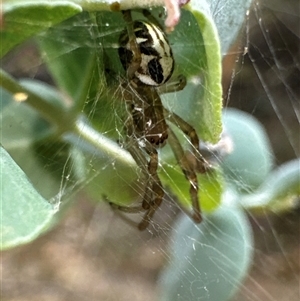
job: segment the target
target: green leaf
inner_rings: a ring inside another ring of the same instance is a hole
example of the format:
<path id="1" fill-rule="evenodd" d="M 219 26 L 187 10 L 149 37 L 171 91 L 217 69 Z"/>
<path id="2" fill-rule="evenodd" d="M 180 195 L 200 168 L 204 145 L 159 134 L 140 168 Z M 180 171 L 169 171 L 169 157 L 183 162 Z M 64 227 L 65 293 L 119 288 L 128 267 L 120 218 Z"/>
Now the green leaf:
<path id="1" fill-rule="evenodd" d="M 45 137 L 51 136 L 51 129 L 48 123 L 41 119 L 38 112 L 34 110 L 23 102 L 19 102 L 15 101 L 12 95 L 1 89 L 1 113 L 0 117 L 1 137 L 1 143 L 26 174 L 35 187 L 42 196 L 48 200 L 55 196 L 61 189 L 62 180 L 61 175 L 54 174 L 50 171 L 52 166 L 59 156 L 57 151 L 62 148 L 52 149 L 51 155 L 46 158 L 43 153 L 39 153 L 38 145 L 46 143 Z M 40 93 L 44 92 L 44 96 L 49 95 L 49 99 L 55 99 L 56 95 L 53 89 L 45 84 L 37 83 L 36 89 L 39 89 Z M 27 85 L 33 87 L 35 81 L 26 81 Z M 60 172 L 64 169 L 66 163 L 61 161 Z M 45 159 L 49 160 L 45 165 Z M 69 158 L 67 154 L 65 158 Z"/>
<path id="2" fill-rule="evenodd" d="M 233 146 L 233 150 L 223 161 L 221 165 L 224 172 L 224 176 L 228 184 L 239 192 L 238 204 L 257 213 L 264 213 L 268 210 L 275 212 L 287 211 L 294 207 L 297 199 L 300 193 L 300 160 L 295 160 L 291 161 L 273 170 L 274 161 L 274 157 L 267 134 L 261 124 L 252 116 L 244 112 L 234 109 L 227 109 L 224 113 L 223 119 L 226 132 L 232 140 Z"/>
<path id="3" fill-rule="evenodd" d="M 53 2 L 47 1 L 38 1 L 34 2 L 30 1 L 6 1 L 3 5 L 2 11 L 3 13 L 4 26 L 1 32 L 1 47 L 0 49 L 1 57 L 5 55 L 10 50 L 17 45 L 41 31 L 46 29 L 80 12 L 82 8 L 71 1 L 57 1 Z"/>
<path id="4" fill-rule="evenodd" d="M 91 98 L 94 99 L 96 94 L 101 88 L 99 85 L 99 73 L 103 72 L 103 66 L 102 71 L 98 71 L 103 61 L 101 53 L 101 46 L 97 45 L 94 31 L 96 26 L 93 22 L 93 15 L 85 12 L 83 12 L 56 26 L 51 28 L 38 37 L 38 42 L 45 61 L 52 76 L 60 90 L 67 94 L 75 104 L 78 102 L 82 105 Z M 80 106 L 79 110 L 83 109 Z"/>
<path id="5" fill-rule="evenodd" d="M 209 12 L 203 9 L 195 10 L 191 7 L 189 11 L 183 10 L 180 22 L 176 28 L 173 35 L 169 35 L 173 50 L 177 67 L 175 71 L 188 77 L 188 84 L 183 91 L 165 95 L 162 96 L 164 104 L 170 111 L 173 111 L 193 126 L 202 140 L 213 143 L 218 142 L 222 131 L 221 115 L 222 103 L 221 72 L 221 58 L 219 40 L 215 26 Z"/>
<path id="6" fill-rule="evenodd" d="M 232 297 L 247 273 L 252 257 L 253 247 L 252 232 L 246 214 L 240 209 L 228 207 L 220 207 L 212 213 L 204 216 L 204 221 L 199 225 L 194 225 L 192 221 L 186 217 L 181 218 L 178 223 L 173 232 L 172 244 L 171 249 L 172 251 L 169 265 L 163 273 L 159 282 L 162 293 L 160 300 L 165 301 L 192 301 L 196 300 L 219 301 L 225 301 Z M 231 198 L 235 196 L 227 194 L 227 198 Z"/>
<path id="7" fill-rule="evenodd" d="M 92 153 L 89 157 L 85 152 L 85 164 L 86 180 L 84 183 L 85 192 L 93 199 L 97 201 L 103 201 L 103 197 L 112 203 L 125 206 L 132 205 L 137 201 L 141 201 L 145 187 L 145 180 L 143 180 L 141 173 L 135 165 L 131 166 L 126 163 L 125 164 L 120 160 L 116 160 L 112 158 L 101 156 L 96 156 Z"/>
<path id="8" fill-rule="evenodd" d="M 223 191 L 223 177 L 222 173 L 220 169 L 215 169 L 208 173 L 204 174 L 198 174 L 197 176 L 199 187 L 199 193 L 198 191 L 200 206 L 202 211 L 207 212 L 213 211 L 219 206 L 221 202 L 221 198 Z M 191 205 L 190 187 L 190 183 L 185 177 L 183 173 L 177 163 L 173 159 L 173 163 L 163 164 L 162 170 L 160 172 L 160 177 L 164 186 L 172 191 L 176 196 L 176 197 L 181 204 L 186 207 L 190 210 L 192 210 Z"/>
<path id="9" fill-rule="evenodd" d="M 295 159 L 284 164 L 272 171 L 258 189 L 251 194 L 245 195 L 247 194 L 241 195 L 241 203 L 245 208 L 253 210 L 253 211 L 265 213 L 266 209 L 275 212 L 279 212 L 288 211 L 296 206 L 300 195 L 300 159 Z"/>
<path id="10" fill-rule="evenodd" d="M 233 146 L 233 150 L 223 161 L 221 165 L 224 171 L 224 174 L 228 182 L 234 184 L 239 191 L 248 192 L 250 193 L 258 187 L 267 177 L 273 166 L 274 157 L 268 137 L 265 130 L 257 120 L 249 114 L 235 109 L 226 109 L 223 114 L 223 118 L 225 130 L 232 140 Z"/>
<path id="11" fill-rule="evenodd" d="M 3 106 L 1 117 L 3 138 L 2 142 L 29 177 L 34 185 L 43 196 L 54 202 L 68 199 L 80 189 L 84 188 L 98 199 L 105 195 L 110 199 L 123 204 L 133 201 L 139 197 L 139 187 L 143 186 L 138 181 L 138 168 L 130 155 L 115 143 L 94 130 L 83 116 L 77 116 L 78 120 L 72 119 L 72 114 L 65 111 L 66 117 L 57 124 L 65 122 L 69 131 L 60 133 L 61 127 L 57 132 L 53 132 L 51 127 L 40 118 L 38 112 L 28 106 L 30 98 L 23 102 L 16 102 L 12 96 L 3 90 L 2 94 Z M 21 85 L 26 88 L 27 94 L 34 93 L 36 97 L 45 97 L 41 100 L 44 105 L 51 104 L 52 111 L 59 109 L 59 114 L 66 109 L 62 96 L 53 88 L 45 84 L 32 80 L 22 80 Z M 119 190 L 111 189 L 112 185 L 117 185 L 122 188 L 122 195 Z M 11 82 L 10 88 L 15 81 Z M 118 194 L 117 199 L 113 197 Z"/>
<path id="12" fill-rule="evenodd" d="M 51 221 L 55 212 L 54 208 L 40 196 L 29 181 L 25 174 L 2 147 L 0 147 L 1 184 L 1 249 L 7 249 L 22 244 L 27 243 L 33 240 L 44 231 Z"/>

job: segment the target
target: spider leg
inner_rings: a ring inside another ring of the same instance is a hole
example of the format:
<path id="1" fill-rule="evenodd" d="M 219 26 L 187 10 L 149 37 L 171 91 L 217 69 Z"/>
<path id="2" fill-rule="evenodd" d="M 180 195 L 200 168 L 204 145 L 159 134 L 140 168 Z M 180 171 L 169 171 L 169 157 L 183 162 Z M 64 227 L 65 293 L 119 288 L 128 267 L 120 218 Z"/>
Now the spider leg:
<path id="1" fill-rule="evenodd" d="M 166 83 L 162 85 L 157 87 L 156 89 L 158 93 L 158 94 L 162 94 L 171 93 L 183 90 L 185 88 L 187 81 L 186 82 L 186 77 L 183 75 L 178 75 L 177 78 L 172 78 Z"/>
<path id="2" fill-rule="evenodd" d="M 194 156 L 197 160 L 197 171 L 201 173 L 205 173 L 211 169 L 211 165 L 205 159 L 202 155 L 199 149 L 200 143 L 198 136 L 194 128 L 176 114 L 165 109 L 164 108 L 164 113 L 167 119 L 179 128 L 184 134 L 188 136 L 193 147 L 192 151 Z"/>
<path id="3" fill-rule="evenodd" d="M 150 159 L 148 165 L 149 180 L 148 181 L 147 188 L 152 188 L 148 196 L 146 190 L 144 196 L 143 204 L 142 205 L 144 209 L 148 209 L 138 226 L 139 230 L 143 230 L 147 228 L 152 219 L 154 214 L 160 205 L 161 205 L 164 194 L 164 189 L 163 191 L 162 185 L 157 173 L 158 163 L 158 154 L 156 149 L 153 147 L 151 152 L 149 152 Z M 146 198 L 151 200 L 154 197 L 153 201 L 146 200 Z"/>
<path id="4" fill-rule="evenodd" d="M 163 199 L 164 193 L 161 182 L 158 176 L 157 176 L 155 181 L 152 187 L 153 191 L 156 195 L 156 196 L 149 209 L 145 214 L 142 220 L 139 224 L 138 226 L 139 230 L 143 230 L 147 228 L 152 219 L 154 214 L 158 208 L 161 204 Z"/>
<path id="5" fill-rule="evenodd" d="M 118 205 L 111 202 L 107 200 L 111 207 L 117 212 L 117 210 L 127 213 L 138 213 L 145 212 L 145 213 L 141 222 L 137 224 L 138 230 L 145 230 L 151 221 L 155 212 L 162 202 L 163 197 L 164 193 L 161 182 L 157 174 L 158 162 L 158 154 L 156 149 L 152 147 L 148 150 L 145 150 L 148 154 L 150 158 L 149 163 L 147 160 L 144 153 L 140 148 L 137 141 L 134 139 L 130 139 L 131 142 L 128 142 L 126 146 L 127 150 L 128 150 L 141 169 L 144 176 L 146 178 L 145 183 L 145 189 L 143 195 L 143 199 L 141 205 L 137 206 L 128 206 Z M 136 226 L 135 222 L 118 212 L 122 219 Z M 126 127 L 130 132 L 130 125 Z"/>
<path id="6" fill-rule="evenodd" d="M 181 145 L 178 139 L 170 127 L 169 130 L 169 143 L 176 159 L 180 166 L 182 171 L 186 178 L 190 183 L 190 193 L 193 211 L 194 212 L 187 211 L 184 207 L 180 206 L 181 208 L 194 222 L 199 223 L 202 221 L 201 211 L 199 202 L 198 193 L 198 183 L 197 176 L 191 163 L 187 158 Z"/>
<path id="7" fill-rule="evenodd" d="M 133 57 L 129 67 L 127 69 L 127 75 L 129 79 L 133 79 L 135 75 L 136 70 L 137 71 L 141 64 L 142 59 L 138 44 L 135 35 L 134 31 L 133 22 L 130 10 L 124 10 L 123 12 L 122 10 L 124 20 L 126 23 L 129 40 L 130 46 L 130 50 L 132 51 Z"/>
<path id="8" fill-rule="evenodd" d="M 161 182 L 158 176 L 156 174 L 155 181 L 152 187 L 153 192 L 155 192 L 156 196 L 154 200 L 147 211 L 145 213 L 141 222 L 137 223 L 136 223 L 126 216 L 119 212 L 121 211 L 127 213 L 140 213 L 145 211 L 144 207 L 143 209 L 143 204 L 140 206 L 122 206 L 114 204 L 108 201 L 114 211 L 126 222 L 133 226 L 138 228 L 141 231 L 145 230 L 148 226 L 152 219 L 154 214 L 162 202 L 162 199 L 164 195 L 164 191 L 163 191 Z M 146 191 L 145 194 L 146 196 Z"/>
<path id="9" fill-rule="evenodd" d="M 108 203 L 114 212 L 116 214 L 124 221 L 134 227 L 138 227 L 138 223 L 135 222 L 122 213 L 122 212 L 129 213 L 139 213 L 144 211 L 142 207 L 143 206 L 128 207 L 130 206 L 123 206 L 117 205 L 113 203 L 104 195 L 103 194 L 103 199 Z"/>
<path id="10" fill-rule="evenodd" d="M 150 157 L 150 161 L 148 162 L 145 156 L 137 142 L 135 140 L 136 146 L 134 147 L 129 147 L 127 148 L 130 153 L 133 157 L 134 159 L 142 170 L 143 175 L 145 183 L 144 193 L 142 203 L 140 207 L 142 208 L 142 211 L 147 210 L 150 208 L 152 200 L 153 173 L 154 175 L 155 173 L 155 167 L 157 168 L 158 164 L 158 160 L 157 156 L 153 155 L 153 157 Z"/>

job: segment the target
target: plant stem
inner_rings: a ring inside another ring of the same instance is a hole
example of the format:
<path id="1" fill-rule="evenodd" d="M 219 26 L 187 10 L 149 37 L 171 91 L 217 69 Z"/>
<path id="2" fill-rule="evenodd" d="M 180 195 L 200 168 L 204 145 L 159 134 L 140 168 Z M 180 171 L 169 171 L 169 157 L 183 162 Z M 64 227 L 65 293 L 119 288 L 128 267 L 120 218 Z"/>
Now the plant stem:
<path id="1" fill-rule="evenodd" d="M 122 148 L 115 142 L 105 136 L 101 134 L 90 126 L 84 119 L 79 117 L 76 121 L 75 126 L 72 133 L 79 137 L 90 146 L 91 146 L 103 155 L 111 159 L 112 158 L 120 163 L 120 164 L 125 165 L 132 167 L 136 167 L 136 163 L 132 157 L 129 152 Z"/>
<path id="2" fill-rule="evenodd" d="M 28 89 L 21 85 L 13 78 L 7 73 L 4 70 L 0 69 L 0 85 L 14 96 L 14 98 L 17 102 L 17 95 L 20 93 L 24 94 L 24 99 L 20 101 L 22 101 L 30 106 L 40 113 L 43 118 L 44 118 L 53 125 L 55 125 L 61 131 L 65 131 L 69 129 L 70 124 L 72 124 L 70 118 L 70 114 L 58 107 L 54 105 L 45 99 L 39 96 Z"/>
<path id="3" fill-rule="evenodd" d="M 88 148 L 103 155 L 114 159 L 123 165 L 126 165 L 130 167 L 136 167 L 136 163 L 128 152 L 124 149 L 120 148 L 118 144 L 114 142 L 91 127 L 84 117 L 78 114 L 75 115 L 68 111 L 54 105 L 45 99 L 37 95 L 21 85 L 13 78 L 3 70 L 0 70 L 0 85 L 16 97 L 17 93 L 24 93 L 25 98 L 24 102 L 40 113 L 42 117 L 43 117 L 53 125 L 57 126 L 57 133 L 70 142 L 77 145 L 80 145 L 79 140 L 82 140 L 81 147 L 84 148 Z"/>

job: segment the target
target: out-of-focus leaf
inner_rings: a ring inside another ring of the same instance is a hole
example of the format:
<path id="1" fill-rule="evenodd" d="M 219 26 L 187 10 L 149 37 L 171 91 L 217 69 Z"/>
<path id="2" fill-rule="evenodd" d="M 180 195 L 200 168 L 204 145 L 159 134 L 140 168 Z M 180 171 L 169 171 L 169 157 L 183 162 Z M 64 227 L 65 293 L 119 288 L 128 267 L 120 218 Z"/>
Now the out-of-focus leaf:
<path id="1" fill-rule="evenodd" d="M 248 209 L 264 212 L 267 210 L 274 212 L 286 211 L 296 206 L 296 202 L 298 202 L 300 194 L 300 160 L 295 159 L 284 164 L 280 166 L 271 172 L 270 173 L 260 187 L 255 191 L 252 194 L 242 195 L 240 201 L 243 206 Z"/>
<path id="2" fill-rule="evenodd" d="M 265 131 L 261 124 L 253 117 L 251 115 L 235 109 L 226 109 L 223 116 L 225 130 L 232 140 L 233 146 L 233 151 L 221 164 L 226 178 L 230 183 L 234 183 L 238 190 L 251 192 L 259 186 L 265 180 L 272 168 L 274 159 L 269 140 Z"/>
<path id="3" fill-rule="evenodd" d="M 55 212 L 54 208 L 35 190 L 24 173 L 4 149 L 0 146 L 1 185 L 1 221 L 0 225 L 1 237 L 1 249 L 5 249 L 29 242 L 33 240 L 44 231 L 51 221 Z"/>
<path id="4" fill-rule="evenodd" d="M 83 12 L 54 27 L 50 28 L 37 38 L 44 59 L 53 78 L 60 90 L 70 97 L 70 101 L 74 102 L 75 106 L 81 105 L 78 109 L 79 111 L 83 109 L 83 104 L 89 101 L 95 101 L 95 97 L 101 90 L 100 74 L 103 78 L 103 67 L 101 68 L 103 62 L 101 45 L 97 43 L 97 33 L 96 24 L 93 23 L 93 14 Z"/>
<path id="5" fill-rule="evenodd" d="M 223 1 L 217 0 L 206 0 L 210 8 L 211 13 L 214 21 L 215 22 L 220 40 L 221 48 L 222 55 L 226 55 L 230 48 L 235 42 L 240 31 L 243 26 L 247 21 L 247 13 L 251 6 L 252 0 L 227 0 Z M 203 1 L 192 1 L 192 5 L 200 5 Z"/>
<path id="6" fill-rule="evenodd" d="M 41 31 L 46 29 L 78 13 L 82 10 L 80 6 L 71 1 L 45 1 L 4 1 L 2 8 L 3 17 L 3 26 L 1 30 L 1 41 L 0 52 L 2 58 L 10 49 Z"/>
<path id="7" fill-rule="evenodd" d="M 40 162 L 34 146 L 36 142 L 49 133 L 49 126 L 44 120 L 40 118 L 38 113 L 24 103 L 15 101 L 12 95 L 1 89 L 2 102 L 4 105 L 2 108 L 0 117 L 1 133 L 1 142 L 4 147 L 9 153 L 15 161 L 22 169 L 30 180 L 30 181 L 43 197 L 48 200 L 52 197 L 59 191 L 61 183 L 61 177 L 57 178 L 47 171 L 44 164 Z"/>
<path id="8" fill-rule="evenodd" d="M 196 300 L 217 301 L 226 301 L 234 294 L 247 273 L 251 261 L 253 249 L 252 232 L 246 215 L 242 210 L 235 208 L 221 206 L 211 214 L 205 215 L 204 220 L 200 225 L 195 225 L 190 219 L 185 216 L 181 218 L 173 231 L 173 240 L 171 248 L 172 251 L 169 265 L 162 275 L 160 285 L 162 293 L 161 301 L 192 301 Z M 232 198 L 234 195 L 227 194 L 226 198 Z"/>

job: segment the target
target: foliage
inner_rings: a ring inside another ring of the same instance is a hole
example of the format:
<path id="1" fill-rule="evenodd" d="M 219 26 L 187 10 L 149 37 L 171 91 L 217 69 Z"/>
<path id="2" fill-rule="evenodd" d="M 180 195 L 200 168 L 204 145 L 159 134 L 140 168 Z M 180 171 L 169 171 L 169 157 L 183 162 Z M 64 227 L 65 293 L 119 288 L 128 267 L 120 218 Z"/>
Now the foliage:
<path id="1" fill-rule="evenodd" d="M 116 203 L 131 203 L 141 195 L 140 171 L 127 151 L 120 147 L 116 141 L 122 138 L 123 127 L 124 103 L 114 93 L 119 83 L 115 79 L 114 73 L 125 75 L 119 62 L 116 45 L 120 33 L 125 27 L 121 12 L 108 12 L 109 6 L 102 7 L 102 11 L 83 11 L 78 3 L 59 1 L 33 3 L 29 1 L 12 1 L 4 4 L 4 18 L 5 22 L 2 39 L 2 56 L 32 35 L 38 46 L 56 87 L 33 79 L 15 79 L 1 69 L 2 101 L 2 144 L 4 148 L 21 168 L 39 194 L 56 208 L 74 198 L 74 193 L 82 189 L 95 199 L 100 199 L 103 194 Z M 176 64 L 175 77 L 182 72 L 189 78 L 201 77 L 201 86 L 190 83 L 182 94 L 178 93 L 175 97 L 182 97 L 189 101 L 184 105 L 174 106 L 174 100 L 164 99 L 165 105 L 191 123 L 206 141 L 216 142 L 221 132 L 221 78 L 219 45 L 214 23 L 206 10 L 200 7 L 196 13 L 192 14 L 193 7 L 188 7 L 182 13 L 182 21 L 169 37 L 170 41 L 174 46 Z M 3 202 L 8 203 L 12 200 L 8 191 L 16 189 L 12 181 L 6 189 L 7 194 L 3 196 Z M 166 148 L 163 164 L 169 166 L 173 161 Z M 24 209 L 30 203 L 35 201 L 34 196 L 26 198 Z M 162 9 L 155 9 L 153 13 L 160 21 Z M 187 194 L 178 194 L 179 199 L 186 204 Z M 184 190 L 184 185 L 176 184 L 177 190 Z M 140 13 L 134 12 L 135 19 L 143 17 Z M 216 203 L 220 198 L 221 188 L 216 195 Z M 196 115 L 188 114 L 191 106 Z M 210 199 L 205 206 L 211 208 Z M 29 220 L 31 212 L 25 211 Z M 113 184 L 120 189 L 111 189 Z M 20 21 L 24 27 L 20 32 Z M 39 14 L 43 20 L 39 23 Z M 16 30 L 19 35 L 12 35 Z M 195 34 L 186 35 L 187 31 Z M 197 122 L 199 118 L 204 122 Z M 11 220 L 13 226 L 16 221 Z"/>
<path id="2" fill-rule="evenodd" d="M 233 109 L 226 109 L 223 115 L 224 129 L 231 138 L 233 145 L 233 151 L 225 158 L 221 164 L 225 180 L 225 189 L 222 196 L 221 206 L 212 212 L 205 215 L 204 220 L 200 225 L 194 225 L 187 217 L 183 216 L 173 231 L 171 263 L 162 275 L 162 300 L 194 300 L 196 296 L 205 300 L 230 300 L 246 275 L 250 265 L 254 248 L 251 227 L 244 209 L 256 214 L 263 213 L 267 211 L 280 213 L 289 210 L 293 207 L 300 193 L 300 160 L 295 160 L 277 168 L 273 167 L 274 156 L 267 136 L 261 124 L 249 114 Z"/>
<path id="3" fill-rule="evenodd" d="M 131 156 L 116 143 L 122 130 L 124 107 L 114 92 L 117 88 L 114 73 L 123 73 L 118 59 L 115 44 L 124 25 L 121 14 L 110 10 L 112 1 L 10 1 L 3 3 L 3 26 L 1 34 L 1 58 L 14 51 L 18 45 L 32 38 L 37 44 L 56 87 L 33 79 L 15 79 L 1 69 L 1 207 L 2 211 L 1 230 L 1 248 L 6 249 L 32 241 L 58 221 L 57 212 L 82 189 L 93 198 L 98 199 L 103 194 L 115 202 L 129 204 L 141 194 L 140 172 Z M 273 170 L 273 157 L 268 140 L 262 128 L 252 117 L 237 111 L 227 111 L 223 116 L 225 128 L 233 142 L 233 151 L 221 164 L 215 173 L 200 177 L 202 207 L 205 213 L 205 221 L 197 226 L 184 218 L 174 230 L 174 251 L 169 267 L 163 275 L 162 300 L 195 300 L 195 296 L 209 300 L 227 300 L 234 292 L 246 274 L 251 261 L 252 245 L 251 229 L 243 208 L 259 213 L 263 210 L 285 211 L 291 208 L 295 195 L 299 194 L 299 161 L 291 162 L 285 166 Z M 181 92 L 163 96 L 164 105 L 181 116 L 195 127 L 201 138 L 207 142 L 216 143 L 222 131 L 221 112 L 221 51 L 224 55 L 235 40 L 244 20 L 250 1 L 231 0 L 226 2 L 221 12 L 217 10 L 219 0 L 193 1 L 183 9 L 180 23 L 169 37 L 176 59 L 175 75 L 184 74 L 188 79 L 188 86 Z M 184 206 L 188 204 L 188 185 L 175 164 L 167 145 L 161 153 L 162 166 L 160 175 L 164 186 L 170 188 Z M 152 12 L 159 19 L 162 9 L 156 9 Z M 195 283 L 191 288 L 186 282 Z M 257 147 L 249 149 L 249 143 Z"/>

